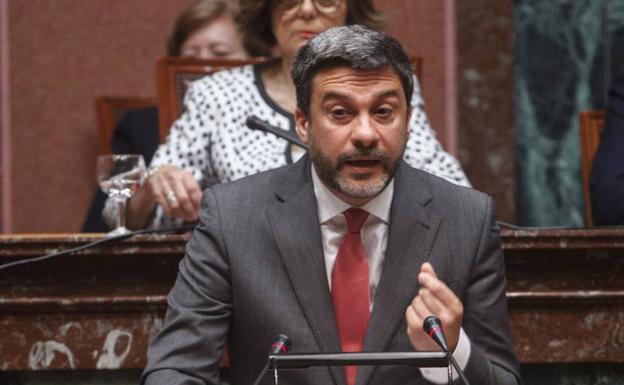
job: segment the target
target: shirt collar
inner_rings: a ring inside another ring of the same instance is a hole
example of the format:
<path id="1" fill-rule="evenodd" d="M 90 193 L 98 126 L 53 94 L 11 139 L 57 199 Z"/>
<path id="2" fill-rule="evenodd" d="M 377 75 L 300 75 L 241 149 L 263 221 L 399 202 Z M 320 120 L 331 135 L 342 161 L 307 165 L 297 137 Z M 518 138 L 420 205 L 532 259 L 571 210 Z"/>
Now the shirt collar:
<path id="1" fill-rule="evenodd" d="M 317 201 L 319 223 L 323 224 L 348 209 L 352 206 L 338 198 L 320 179 L 313 165 L 312 166 L 312 178 L 314 191 Z M 361 208 L 373 215 L 387 224 L 389 224 L 391 206 L 394 188 L 394 179 L 392 179 L 380 194 L 375 197 L 365 204 Z"/>

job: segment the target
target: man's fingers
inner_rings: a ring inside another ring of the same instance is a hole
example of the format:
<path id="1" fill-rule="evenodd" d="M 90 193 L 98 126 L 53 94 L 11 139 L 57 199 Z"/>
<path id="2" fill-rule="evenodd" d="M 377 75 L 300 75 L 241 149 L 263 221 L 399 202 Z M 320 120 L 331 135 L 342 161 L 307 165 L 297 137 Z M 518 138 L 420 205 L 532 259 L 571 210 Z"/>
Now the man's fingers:
<path id="1" fill-rule="evenodd" d="M 461 303 L 457 297 L 443 281 L 439 280 L 436 276 L 432 275 L 428 272 L 421 272 L 418 276 L 418 280 L 421 286 L 427 289 L 444 305 L 448 307 L 452 306 L 456 306 Z"/>
<path id="2" fill-rule="evenodd" d="M 432 311 L 423 300 L 423 298 L 419 295 L 412 300 L 412 302 L 409 307 L 411 307 L 416 314 L 422 319 L 424 319 L 429 316 L 435 313 L 432 312 Z"/>
<path id="3" fill-rule="evenodd" d="M 430 274 L 436 278 L 437 278 L 437 275 L 433 267 L 430 262 L 426 262 L 422 264 L 421 268 L 421 272 Z"/>
<path id="4" fill-rule="evenodd" d="M 423 325 L 423 320 L 416 312 L 413 308 L 412 306 L 408 306 L 406 310 L 406 314 L 405 314 L 408 327 L 408 333 L 410 334 L 414 331 L 420 330 L 422 323 Z"/>
<path id="5" fill-rule="evenodd" d="M 425 288 L 421 288 L 418 296 L 427 308 L 432 312 L 428 315 L 440 315 L 448 309 L 445 306 L 430 290 Z"/>
<path id="6" fill-rule="evenodd" d="M 448 286 L 442 281 L 438 279 L 430 263 L 424 263 L 421 268 L 421 273 L 419 273 L 418 280 L 422 287 L 420 291 L 420 295 L 423 301 L 432 312 L 435 315 L 446 322 L 451 322 L 457 316 L 461 317 L 463 314 L 463 306 L 460 300 Z"/>
<path id="7" fill-rule="evenodd" d="M 405 314 L 407 326 L 407 334 L 413 347 L 418 350 L 424 351 L 425 350 L 436 350 L 438 348 L 424 331 L 423 326 L 424 318 L 420 316 L 415 307 L 411 305 L 407 307 Z"/>
<path id="8" fill-rule="evenodd" d="M 463 306 L 460 300 L 446 284 L 438 278 L 433 266 L 429 263 L 424 263 L 418 275 L 418 281 L 421 286 L 418 293 L 406 311 L 406 317 L 415 322 L 419 322 L 418 327 L 422 329 L 422 323 L 425 318 L 431 315 L 437 316 L 442 322 L 447 332 L 447 338 L 449 342 L 449 346 L 454 349 L 456 347 L 463 316 Z M 421 349 L 430 346 L 431 341 L 424 341 L 417 335 L 412 337 L 413 331 L 410 335 L 410 340 L 416 349 Z M 408 333 L 412 326 L 408 324 Z"/>

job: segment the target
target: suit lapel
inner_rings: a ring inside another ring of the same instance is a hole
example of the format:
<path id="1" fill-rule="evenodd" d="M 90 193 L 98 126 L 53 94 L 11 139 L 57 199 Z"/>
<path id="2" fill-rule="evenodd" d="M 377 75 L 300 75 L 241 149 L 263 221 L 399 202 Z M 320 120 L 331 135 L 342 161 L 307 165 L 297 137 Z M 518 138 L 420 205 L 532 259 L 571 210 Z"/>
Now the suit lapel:
<path id="1" fill-rule="evenodd" d="M 317 209 L 310 172 L 311 163 L 305 158 L 291 167 L 283 182 L 276 190 L 277 202 L 267 209 L 267 217 L 274 235 L 275 241 L 297 297 L 321 352 L 337 352 L 341 350 L 325 267 Z M 331 367 L 330 370 L 337 385 L 345 385 L 344 371 L 338 367 Z"/>
<path id="2" fill-rule="evenodd" d="M 387 249 L 381 279 L 375 295 L 373 309 L 364 343 L 364 351 L 385 351 L 403 318 L 407 307 L 419 288 L 417 277 L 421 266 L 428 258 L 441 220 L 439 216 L 426 207 L 432 197 L 424 183 L 406 164 L 402 163 L 397 172 L 395 179 L 395 190 L 391 210 Z M 375 369 L 373 366 L 360 367 L 356 384 L 363 385 L 368 383 Z"/>

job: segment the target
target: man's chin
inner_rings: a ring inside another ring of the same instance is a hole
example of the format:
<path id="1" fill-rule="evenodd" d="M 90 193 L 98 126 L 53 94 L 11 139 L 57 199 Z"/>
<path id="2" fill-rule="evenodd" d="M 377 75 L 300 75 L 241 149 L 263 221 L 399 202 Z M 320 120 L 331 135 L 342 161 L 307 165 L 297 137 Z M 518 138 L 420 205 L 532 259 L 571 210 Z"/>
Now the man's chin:
<path id="1" fill-rule="evenodd" d="M 375 178 L 366 177 L 366 179 L 363 174 L 357 174 L 348 179 L 339 178 L 337 182 L 340 192 L 350 197 L 359 199 L 372 198 L 380 194 L 388 184 L 388 180 L 387 176 Z"/>

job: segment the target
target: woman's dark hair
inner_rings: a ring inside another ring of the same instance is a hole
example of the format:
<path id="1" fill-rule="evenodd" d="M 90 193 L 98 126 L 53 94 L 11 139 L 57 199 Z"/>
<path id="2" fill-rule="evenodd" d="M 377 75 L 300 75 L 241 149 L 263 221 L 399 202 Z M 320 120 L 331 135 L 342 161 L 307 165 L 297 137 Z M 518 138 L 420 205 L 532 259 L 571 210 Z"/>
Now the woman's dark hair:
<path id="1" fill-rule="evenodd" d="M 179 56 L 184 42 L 195 32 L 221 16 L 228 14 L 236 19 L 239 9 L 235 2 L 224 0 L 201 0 L 192 4 L 185 9 L 183 13 L 179 15 L 175 23 L 167 44 L 167 54 L 170 56 Z"/>
<path id="2" fill-rule="evenodd" d="M 272 31 L 271 20 L 271 5 L 274 0 L 240 0 L 241 8 L 238 19 L 243 35 L 243 45 L 252 56 L 270 56 L 271 47 L 277 42 Z M 347 24 L 360 24 L 375 29 L 380 29 L 384 20 L 383 14 L 376 10 L 372 0 L 342 0 L 347 2 Z"/>

